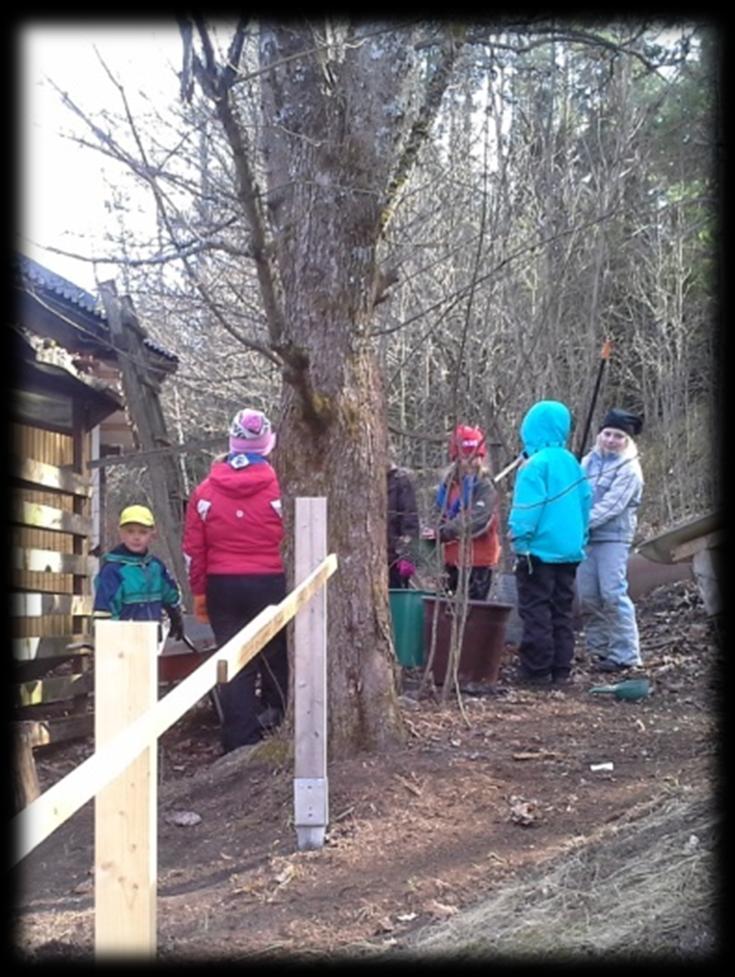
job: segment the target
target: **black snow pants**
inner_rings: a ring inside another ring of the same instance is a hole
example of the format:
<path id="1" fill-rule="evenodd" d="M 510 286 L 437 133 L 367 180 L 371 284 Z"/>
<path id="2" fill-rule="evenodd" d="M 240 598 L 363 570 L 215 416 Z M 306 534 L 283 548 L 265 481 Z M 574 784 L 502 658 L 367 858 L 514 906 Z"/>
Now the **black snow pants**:
<path id="1" fill-rule="evenodd" d="M 529 678 L 562 678 L 570 674 L 574 646 L 573 609 L 577 563 L 546 563 L 535 557 L 527 558 L 523 555 L 518 557 L 516 576 L 519 615 L 523 624 L 523 634 L 519 649 L 522 675 Z"/>
<path id="2" fill-rule="evenodd" d="M 261 739 L 263 730 L 258 720 L 258 714 L 271 707 L 285 714 L 289 677 L 286 634 L 283 628 L 233 679 L 219 687 L 223 715 L 222 744 L 226 753 L 240 746 L 257 742 Z M 210 575 L 207 579 L 207 609 L 217 646 L 221 647 L 268 605 L 280 603 L 286 596 L 286 574 L 259 575 Z M 261 698 L 259 703 L 256 693 L 256 680 L 259 675 L 261 684 Z"/>

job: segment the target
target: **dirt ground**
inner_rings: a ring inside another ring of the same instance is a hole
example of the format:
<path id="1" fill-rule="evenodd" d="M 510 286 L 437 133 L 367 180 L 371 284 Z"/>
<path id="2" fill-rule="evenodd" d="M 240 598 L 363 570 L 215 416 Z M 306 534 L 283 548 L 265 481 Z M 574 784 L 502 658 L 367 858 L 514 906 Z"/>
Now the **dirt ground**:
<path id="1" fill-rule="evenodd" d="M 416 700 L 417 674 L 404 672 L 401 702 L 408 734 L 406 745 L 382 755 L 362 755 L 329 764 L 330 824 L 324 849 L 299 853 L 292 821 L 293 773 L 285 742 L 274 736 L 247 759 L 236 752 L 220 759 L 216 714 L 206 698 L 163 737 L 160 751 L 158 957 L 166 961 L 300 958 L 347 959 L 398 952 L 500 893 L 593 843 L 620 823 L 628 826 L 675 801 L 711 803 L 717 789 L 717 697 L 718 639 L 693 583 L 684 581 L 657 588 L 637 603 L 645 665 L 639 672 L 651 678 L 654 694 L 640 702 L 624 702 L 589 690 L 607 679 L 591 672 L 578 649 L 574 683 L 568 690 L 516 690 L 509 681 L 514 649 L 508 646 L 497 695 L 463 696 L 464 717 L 455 700 L 444 707 L 433 697 Z M 14 943 L 22 961 L 93 957 L 93 812 L 91 802 L 26 858 L 15 872 Z M 37 764 L 43 790 L 71 770 L 90 752 L 87 744 L 75 744 L 39 752 Z M 701 928 L 686 939 L 693 955 L 714 952 L 715 930 Z M 641 831 L 638 855 L 651 843 L 650 832 Z M 625 857 L 636 855 L 634 833 Z"/>

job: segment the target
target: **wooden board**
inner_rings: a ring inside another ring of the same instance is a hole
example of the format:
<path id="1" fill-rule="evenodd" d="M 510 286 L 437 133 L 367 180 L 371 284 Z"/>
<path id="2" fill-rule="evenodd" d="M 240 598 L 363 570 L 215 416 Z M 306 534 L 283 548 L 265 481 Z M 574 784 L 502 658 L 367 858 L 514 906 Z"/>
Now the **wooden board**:
<path id="1" fill-rule="evenodd" d="M 19 720 L 12 725 L 25 732 L 32 747 L 37 748 L 79 738 L 85 738 L 91 736 L 94 730 L 94 717 L 92 712 L 77 716 L 61 717 L 38 720 Z"/>
<path id="2" fill-rule="evenodd" d="M 92 595 L 67 595 L 32 593 L 19 594 L 11 594 L 10 614 L 16 617 L 43 617 L 47 615 L 62 614 L 77 616 L 91 616 L 94 599 Z"/>
<path id="3" fill-rule="evenodd" d="M 91 519 L 86 517 L 41 504 L 24 502 L 15 500 L 11 510 L 13 521 L 19 524 L 84 536 L 90 536 L 93 528 Z"/>
<path id="4" fill-rule="evenodd" d="M 52 550 L 14 547 L 12 551 L 12 563 L 13 569 L 43 573 L 74 574 L 91 576 L 96 570 L 96 560 L 92 557 L 70 553 L 63 553 Z"/>
<path id="5" fill-rule="evenodd" d="M 154 956 L 156 944 L 157 818 L 157 747 L 153 741 L 116 778 L 98 792 L 95 803 L 95 955 Z M 132 722 L 154 707 L 157 697 L 157 629 L 148 622 L 107 621 L 96 622 L 95 741 L 97 749 L 103 749 Z"/>
<path id="6" fill-rule="evenodd" d="M 14 731 L 14 741 L 11 760 L 14 811 L 19 812 L 40 796 L 40 787 L 34 760 L 32 744 L 27 730 L 17 727 Z"/>
<path id="7" fill-rule="evenodd" d="M 319 849 L 324 844 L 329 816 L 327 762 L 326 588 L 322 588 L 296 616 L 294 624 L 294 724 L 295 746 L 294 771 L 294 821 L 299 849 Z M 295 533 L 295 578 L 297 583 L 306 578 L 325 558 L 327 543 L 327 520 L 326 499 L 321 497 L 295 499 L 294 529 Z"/>
<path id="8" fill-rule="evenodd" d="M 63 701 L 91 692 L 93 681 L 93 672 L 84 672 L 71 675 L 33 680 L 20 683 L 15 686 L 15 693 L 14 697 L 16 706 L 33 706 L 53 702 Z"/>
<path id="9" fill-rule="evenodd" d="M 13 659 L 17 662 L 24 662 L 65 657 L 72 655 L 90 655 L 92 647 L 80 647 L 74 648 L 70 651 L 67 646 L 87 640 L 91 643 L 91 637 L 79 634 L 56 637 L 33 636 L 11 639 L 11 643 Z"/>
<path id="10" fill-rule="evenodd" d="M 92 491 L 91 482 L 89 478 L 66 469 L 40 461 L 28 458 L 21 460 L 14 457 L 11 461 L 11 471 L 18 479 L 37 485 L 66 492 L 70 494 L 87 498 L 91 497 Z"/>

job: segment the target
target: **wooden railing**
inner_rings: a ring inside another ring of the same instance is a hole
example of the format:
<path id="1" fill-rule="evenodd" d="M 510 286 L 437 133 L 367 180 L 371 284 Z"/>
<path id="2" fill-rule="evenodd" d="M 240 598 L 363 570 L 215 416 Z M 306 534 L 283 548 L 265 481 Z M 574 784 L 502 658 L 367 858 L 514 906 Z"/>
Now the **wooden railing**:
<path id="1" fill-rule="evenodd" d="M 156 740 L 217 684 L 235 676 L 292 618 L 296 617 L 294 693 L 295 737 L 295 823 L 300 848 L 318 847 L 323 844 L 327 813 L 326 748 L 326 582 L 338 568 L 335 554 L 326 555 L 326 499 L 296 499 L 296 579 L 304 578 L 280 604 L 267 607 L 162 699 L 157 699 L 156 623 L 148 622 L 97 621 L 95 629 L 95 716 L 97 740 L 95 753 L 16 816 L 11 823 L 15 844 L 12 863 L 16 864 L 93 797 L 97 798 L 95 813 L 95 945 L 97 954 L 152 955 L 155 951 L 156 835 Z"/>

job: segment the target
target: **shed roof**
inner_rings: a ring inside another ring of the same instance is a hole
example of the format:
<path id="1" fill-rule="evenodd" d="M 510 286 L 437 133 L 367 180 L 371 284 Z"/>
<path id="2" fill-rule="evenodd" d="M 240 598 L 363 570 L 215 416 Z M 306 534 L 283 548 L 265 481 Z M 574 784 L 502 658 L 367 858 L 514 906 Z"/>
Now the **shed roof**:
<path id="1" fill-rule="evenodd" d="M 106 314 L 99 299 L 87 291 L 41 265 L 25 255 L 17 253 L 12 260 L 14 271 L 20 286 L 35 296 L 39 291 L 47 298 L 52 300 L 55 307 L 65 307 L 75 320 L 82 314 L 84 329 L 90 339 L 95 339 L 109 348 L 109 327 Z M 169 363 L 168 370 L 175 369 L 179 358 L 173 353 L 146 336 L 143 341 L 145 347 Z"/>

